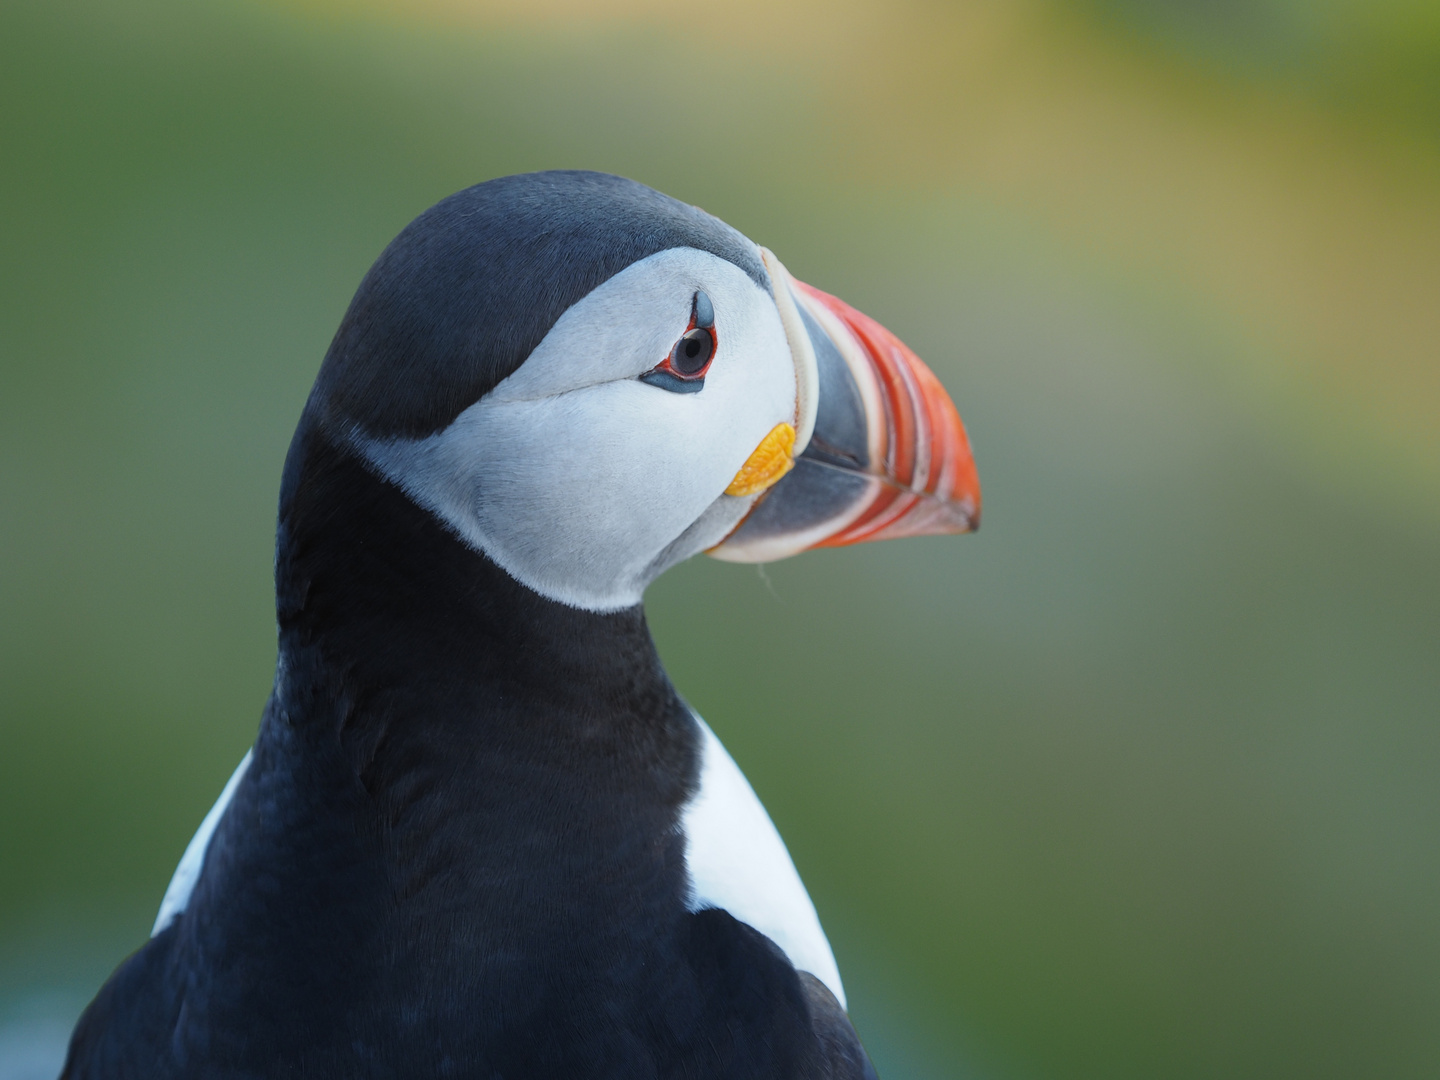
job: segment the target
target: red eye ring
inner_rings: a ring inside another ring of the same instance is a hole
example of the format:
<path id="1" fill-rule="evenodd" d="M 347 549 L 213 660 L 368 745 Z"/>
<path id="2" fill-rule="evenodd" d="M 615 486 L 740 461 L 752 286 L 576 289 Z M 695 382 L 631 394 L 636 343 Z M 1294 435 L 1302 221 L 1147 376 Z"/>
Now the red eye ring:
<path id="1" fill-rule="evenodd" d="M 693 393 L 703 388 L 703 382 L 718 349 L 718 343 L 714 328 L 713 306 L 706 294 L 697 291 L 692 304 L 692 313 L 686 330 L 676 342 L 665 359 L 653 369 L 640 377 L 642 381 L 676 392 Z"/>

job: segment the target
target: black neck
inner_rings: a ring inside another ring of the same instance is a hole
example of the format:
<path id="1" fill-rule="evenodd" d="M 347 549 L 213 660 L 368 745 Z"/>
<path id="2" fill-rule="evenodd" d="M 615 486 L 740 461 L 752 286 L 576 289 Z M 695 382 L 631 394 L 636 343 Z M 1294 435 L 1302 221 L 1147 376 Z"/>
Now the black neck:
<path id="1" fill-rule="evenodd" d="M 147 1063 L 169 1052 L 181 1064 L 212 1060 L 245 1065 L 232 1075 L 268 1075 L 276 1061 L 302 1061 L 313 1076 L 393 1073 L 470 1076 L 819 1076 L 822 1072 L 807 986 L 773 944 L 723 911 L 692 913 L 681 814 L 698 780 L 700 729 L 662 673 L 639 608 L 603 616 L 570 609 L 525 589 L 333 444 L 302 432 L 287 468 L 277 563 L 282 665 L 253 759 L 210 844 L 187 914 L 141 955 L 134 979 L 163 971 L 165 995 L 148 1025 L 131 1023 Z"/>
<path id="2" fill-rule="evenodd" d="M 284 661 L 298 650 L 317 650 L 325 665 L 345 680 L 357 711 L 368 713 L 382 695 L 449 713 L 459 697 L 523 697 L 549 712 L 589 712 L 598 700 L 631 715 L 667 707 L 674 693 L 656 655 L 640 605 L 607 615 L 584 611 L 545 598 L 520 584 L 486 556 L 466 546 L 440 522 L 313 427 L 298 436 L 282 499 L 276 571 L 277 613 Z"/>

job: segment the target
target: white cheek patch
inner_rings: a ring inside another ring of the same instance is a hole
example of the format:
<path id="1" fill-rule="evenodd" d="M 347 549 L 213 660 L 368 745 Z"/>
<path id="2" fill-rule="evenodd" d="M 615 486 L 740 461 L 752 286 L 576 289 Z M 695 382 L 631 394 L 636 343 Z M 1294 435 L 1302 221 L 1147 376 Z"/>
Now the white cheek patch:
<path id="1" fill-rule="evenodd" d="M 718 907 L 767 936 L 779 946 L 797 970 L 806 971 L 818 978 L 834 995 L 843 1008 L 846 1001 L 836 962 L 813 904 L 775 826 L 738 766 L 702 719 L 694 715 L 703 732 L 700 790 L 683 811 L 682 824 L 686 840 L 686 859 L 692 890 L 688 906 L 693 911 Z"/>
<path id="2" fill-rule="evenodd" d="M 793 420 L 796 397 L 795 366 L 775 302 L 741 270 L 723 259 L 691 249 L 672 249 L 631 265 L 571 307 L 521 367 L 439 434 L 420 440 L 377 440 L 355 435 L 352 441 L 373 466 L 530 589 L 574 607 L 605 612 L 637 604 L 648 582 L 677 556 L 675 542 L 703 517 L 715 523 L 714 535 L 687 535 L 685 555 L 717 543 L 749 506 L 720 505 L 721 512 L 706 515 L 753 450 L 777 423 Z M 639 381 L 638 376 L 660 363 L 685 328 L 696 289 L 707 292 L 715 308 L 717 351 L 701 392 L 681 395 Z"/>
<path id="3" fill-rule="evenodd" d="M 486 396 L 493 401 L 515 401 L 549 397 L 616 380 L 632 378 L 662 362 L 688 323 L 695 289 L 705 289 L 718 309 L 723 301 L 732 320 L 753 302 L 750 293 L 765 294 L 736 266 L 707 253 L 687 248 L 663 251 L 633 264 L 601 284 L 564 312 L 522 365 Z"/>

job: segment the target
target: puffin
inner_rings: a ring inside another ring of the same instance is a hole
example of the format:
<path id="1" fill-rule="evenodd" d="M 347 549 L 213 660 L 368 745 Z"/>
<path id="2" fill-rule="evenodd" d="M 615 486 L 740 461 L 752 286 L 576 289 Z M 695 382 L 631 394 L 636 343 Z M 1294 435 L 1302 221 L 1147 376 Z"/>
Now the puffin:
<path id="1" fill-rule="evenodd" d="M 859 1080 L 877 1075 L 848 1017 L 841 976 L 814 907 L 776 828 L 733 758 L 667 678 L 645 622 L 643 592 L 666 569 L 698 553 L 763 564 L 813 548 L 977 528 L 982 501 L 967 435 L 951 398 L 921 360 L 878 322 L 790 275 L 774 254 L 709 214 L 634 181 L 596 172 L 554 171 L 492 179 L 448 197 L 409 223 L 364 276 L 322 363 L 282 467 L 274 569 L 279 657 L 255 741 L 182 856 L 149 938 L 105 983 L 74 1028 L 61 1080 L 335 1078 Z"/>

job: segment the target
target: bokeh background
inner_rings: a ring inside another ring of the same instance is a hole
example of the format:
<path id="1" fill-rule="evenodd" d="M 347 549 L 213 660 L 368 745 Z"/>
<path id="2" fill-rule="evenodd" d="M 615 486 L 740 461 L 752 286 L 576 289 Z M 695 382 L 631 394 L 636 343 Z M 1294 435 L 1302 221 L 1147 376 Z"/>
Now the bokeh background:
<path id="1" fill-rule="evenodd" d="M 673 678 L 733 750 L 780 825 L 831 934 L 861 1030 L 885 1078 L 1412 1078 L 1440 1076 L 1440 6 L 1430 0 L 861 0 L 832 4 L 387 0 L 6 0 L 0 7 L 0 1079 L 54 1076 L 72 1019 L 116 963 L 144 940 L 173 864 L 254 733 L 275 659 L 270 579 L 275 488 L 289 435 L 330 336 L 368 263 L 411 217 L 449 192 L 491 176 L 552 166 L 613 170 L 705 207 L 778 252 L 797 276 L 844 297 L 903 336 L 950 386 L 976 446 L 987 503 L 982 533 L 817 553 L 760 570 L 696 560 L 650 590 L 651 621 Z"/>

